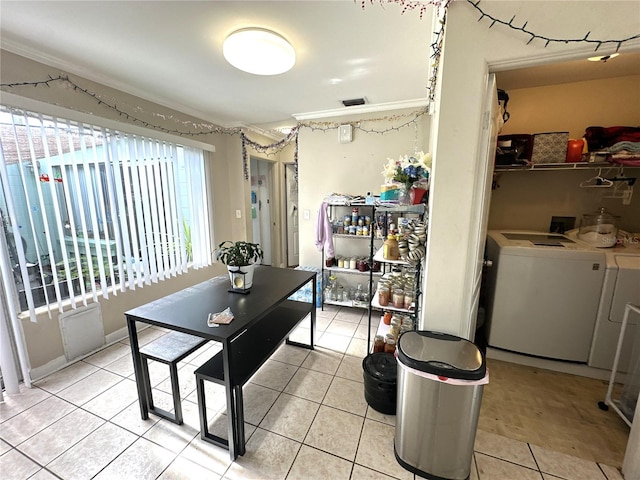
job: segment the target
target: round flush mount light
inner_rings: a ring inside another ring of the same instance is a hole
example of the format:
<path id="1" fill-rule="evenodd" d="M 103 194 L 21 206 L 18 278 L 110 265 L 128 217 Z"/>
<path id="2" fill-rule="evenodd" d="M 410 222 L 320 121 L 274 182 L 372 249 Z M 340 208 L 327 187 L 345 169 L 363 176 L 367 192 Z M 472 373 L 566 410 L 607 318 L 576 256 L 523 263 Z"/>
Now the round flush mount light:
<path id="1" fill-rule="evenodd" d="M 609 60 L 618 56 L 619 56 L 619 53 L 614 53 L 612 54 L 603 56 L 599 56 L 589 57 L 588 60 L 591 61 L 596 62 L 600 61 L 604 63 L 605 62 Z"/>
<path id="2" fill-rule="evenodd" d="M 234 32 L 225 39 L 223 46 L 223 55 L 230 64 L 243 71 L 258 75 L 277 75 L 288 71 L 294 66 L 296 57 L 294 48 L 287 40 L 278 34 L 269 30 L 260 28 L 246 28 Z"/>

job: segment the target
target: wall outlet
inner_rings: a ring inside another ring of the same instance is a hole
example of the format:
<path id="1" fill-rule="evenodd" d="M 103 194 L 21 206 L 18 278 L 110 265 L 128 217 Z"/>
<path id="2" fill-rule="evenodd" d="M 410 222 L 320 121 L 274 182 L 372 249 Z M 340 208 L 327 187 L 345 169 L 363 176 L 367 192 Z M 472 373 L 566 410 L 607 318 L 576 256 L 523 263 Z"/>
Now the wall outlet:
<path id="1" fill-rule="evenodd" d="M 242 218 L 242 214 L 241 210 L 237 209 L 239 210 L 236 210 L 236 218 L 238 219 Z"/>

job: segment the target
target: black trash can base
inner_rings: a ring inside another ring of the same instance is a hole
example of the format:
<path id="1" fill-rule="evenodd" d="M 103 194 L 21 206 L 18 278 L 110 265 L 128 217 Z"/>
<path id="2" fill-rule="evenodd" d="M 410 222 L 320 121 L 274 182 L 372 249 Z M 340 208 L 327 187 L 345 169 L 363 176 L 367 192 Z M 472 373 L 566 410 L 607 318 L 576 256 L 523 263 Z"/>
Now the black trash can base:
<path id="1" fill-rule="evenodd" d="M 364 396 L 367 404 L 380 413 L 390 415 L 396 415 L 397 387 L 397 361 L 392 353 L 377 352 L 369 355 L 363 359 Z"/>

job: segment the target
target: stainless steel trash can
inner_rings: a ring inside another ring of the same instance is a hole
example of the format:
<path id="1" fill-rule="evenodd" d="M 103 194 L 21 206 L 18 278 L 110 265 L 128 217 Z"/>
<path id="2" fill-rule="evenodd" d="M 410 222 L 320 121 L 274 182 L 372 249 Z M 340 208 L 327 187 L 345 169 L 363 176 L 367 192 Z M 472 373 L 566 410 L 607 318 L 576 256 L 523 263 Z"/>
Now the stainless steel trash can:
<path id="1" fill-rule="evenodd" d="M 463 338 L 431 331 L 411 331 L 401 335 L 397 345 L 398 373 L 396 426 L 394 448 L 396 459 L 407 470 L 429 479 L 465 480 L 469 477 L 483 388 L 488 381 L 485 358 L 477 346 Z"/>

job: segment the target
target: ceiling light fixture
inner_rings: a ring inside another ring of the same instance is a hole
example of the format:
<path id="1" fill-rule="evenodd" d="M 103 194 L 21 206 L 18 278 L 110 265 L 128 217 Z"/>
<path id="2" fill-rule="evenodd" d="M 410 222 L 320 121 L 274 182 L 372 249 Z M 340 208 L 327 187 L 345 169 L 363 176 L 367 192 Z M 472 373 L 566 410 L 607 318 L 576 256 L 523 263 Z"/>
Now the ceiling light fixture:
<path id="1" fill-rule="evenodd" d="M 223 46 L 223 55 L 230 64 L 243 71 L 258 75 L 275 75 L 287 72 L 294 66 L 296 57 L 294 48 L 287 40 L 275 32 L 261 28 L 245 28 L 231 33 L 225 40 Z"/>
<path id="2" fill-rule="evenodd" d="M 599 56 L 589 57 L 588 60 L 591 61 L 596 62 L 600 61 L 604 63 L 606 63 L 608 60 L 616 57 L 619 56 L 619 53 L 614 53 L 612 54 L 603 56 Z"/>

